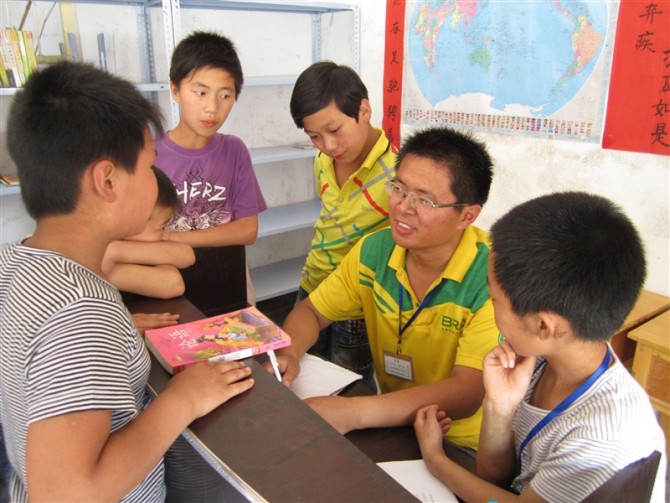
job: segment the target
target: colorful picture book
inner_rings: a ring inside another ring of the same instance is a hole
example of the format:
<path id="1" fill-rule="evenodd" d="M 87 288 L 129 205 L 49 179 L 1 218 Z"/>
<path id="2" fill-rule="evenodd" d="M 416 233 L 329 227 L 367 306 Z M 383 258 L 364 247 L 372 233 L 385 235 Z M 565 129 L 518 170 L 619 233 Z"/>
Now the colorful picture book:
<path id="1" fill-rule="evenodd" d="M 249 307 L 240 310 L 200 320 L 162 328 L 146 330 L 145 337 L 146 345 L 167 371 L 174 374 L 191 364 L 204 361 L 230 361 L 246 358 L 290 345 L 290 337 L 255 307 Z"/>

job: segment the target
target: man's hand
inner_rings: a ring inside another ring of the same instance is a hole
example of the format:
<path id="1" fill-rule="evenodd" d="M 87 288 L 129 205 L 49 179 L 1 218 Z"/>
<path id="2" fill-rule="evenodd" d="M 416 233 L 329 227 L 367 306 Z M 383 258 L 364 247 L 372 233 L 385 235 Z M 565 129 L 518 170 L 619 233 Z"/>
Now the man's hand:
<path id="1" fill-rule="evenodd" d="M 279 370 L 282 376 L 282 383 L 288 387 L 290 387 L 291 383 L 295 380 L 300 372 L 300 366 L 298 358 L 291 354 L 278 352 L 277 355 L 277 359 Z M 268 372 L 274 375 L 274 371 L 269 360 L 263 363 L 263 366 Z"/>

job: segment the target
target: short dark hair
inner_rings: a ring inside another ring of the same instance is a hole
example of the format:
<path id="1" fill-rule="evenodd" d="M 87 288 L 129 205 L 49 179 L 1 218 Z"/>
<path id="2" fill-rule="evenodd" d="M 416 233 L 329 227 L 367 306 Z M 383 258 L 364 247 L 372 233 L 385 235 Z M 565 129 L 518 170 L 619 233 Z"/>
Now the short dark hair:
<path id="1" fill-rule="evenodd" d="M 587 340 L 607 340 L 621 326 L 637 299 L 646 275 L 644 249 L 636 229 L 620 208 L 605 198 L 581 192 L 564 192 L 539 197 L 515 207 L 496 222 L 491 229 L 492 249 L 494 253 L 493 272 L 496 280 L 510 301 L 514 312 L 520 316 L 546 311 L 554 312 L 567 319 L 578 337 Z"/>
<path id="2" fill-rule="evenodd" d="M 200 69 L 210 67 L 225 70 L 232 76 L 235 82 L 235 100 L 240 95 L 244 81 L 241 63 L 235 47 L 232 41 L 224 36 L 213 32 L 195 31 L 179 42 L 172 55 L 169 75 L 170 81 L 178 87 L 185 78 Z"/>
<path id="3" fill-rule="evenodd" d="M 493 175 L 493 162 L 484 143 L 475 139 L 471 133 L 462 132 L 446 127 L 435 127 L 416 131 L 403 142 L 397 156 L 396 169 L 400 166 L 406 156 L 413 155 L 428 158 L 448 168 L 452 182 L 451 189 L 459 203 L 484 205 L 488 198 Z"/>
<path id="4" fill-rule="evenodd" d="M 7 124 L 7 144 L 9 152 L 15 163 L 20 181 L 22 198 L 28 212 L 35 220 L 47 215 L 68 214 L 74 210 L 78 201 L 82 174 L 89 165 L 106 157 L 130 173 L 134 172 L 140 151 L 144 148 L 146 130 L 153 128 L 153 134 L 163 134 L 162 118 L 159 109 L 144 97 L 132 83 L 84 63 L 60 62 L 33 73 L 13 99 Z"/>
<path id="5" fill-rule="evenodd" d="M 295 123 L 298 128 L 304 128 L 303 122 L 304 118 L 321 110 L 334 101 L 339 110 L 346 115 L 358 120 L 358 116 L 362 99 L 368 99 L 368 90 L 358 75 L 352 68 L 329 61 L 321 61 L 313 64 L 303 71 L 297 80 L 292 92 L 290 103 L 291 114 Z"/>
<path id="6" fill-rule="evenodd" d="M 177 191 L 171 179 L 159 168 L 155 166 L 151 166 L 156 176 L 158 188 L 158 193 L 156 205 L 160 207 L 172 209 L 174 211 L 178 210 L 181 206 Z"/>

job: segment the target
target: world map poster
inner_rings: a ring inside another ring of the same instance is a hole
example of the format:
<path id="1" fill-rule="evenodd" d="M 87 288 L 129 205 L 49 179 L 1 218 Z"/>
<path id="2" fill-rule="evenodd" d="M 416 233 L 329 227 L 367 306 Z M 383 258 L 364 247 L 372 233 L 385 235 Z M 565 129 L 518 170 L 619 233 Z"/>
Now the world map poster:
<path id="1" fill-rule="evenodd" d="M 494 132 L 599 142 L 602 130 L 618 4 L 610 1 L 488 1 L 484 0 L 456 1 L 419 0 L 404 2 L 404 66 L 402 84 L 402 123 L 419 125 L 442 124 Z"/>

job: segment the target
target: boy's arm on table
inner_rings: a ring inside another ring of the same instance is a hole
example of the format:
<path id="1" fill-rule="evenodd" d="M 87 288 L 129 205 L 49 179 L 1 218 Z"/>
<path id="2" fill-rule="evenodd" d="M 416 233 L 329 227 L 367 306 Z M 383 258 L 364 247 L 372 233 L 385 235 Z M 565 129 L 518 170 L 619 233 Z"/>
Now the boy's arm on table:
<path id="1" fill-rule="evenodd" d="M 171 242 L 176 242 L 189 244 L 192 248 L 205 247 L 213 247 L 239 245 L 251 245 L 256 242 L 258 231 L 258 218 L 256 214 L 251 216 L 243 217 L 215 227 L 181 232 L 176 232 L 170 233 L 169 238 Z"/>
<path id="2" fill-rule="evenodd" d="M 282 328 L 291 338 L 291 345 L 277 351 L 279 367 L 283 377 L 283 383 L 288 386 L 293 382 L 300 372 L 299 362 L 302 357 L 317 341 L 320 330 L 330 325 L 332 321 L 319 313 L 307 297 L 295 307 L 287 316 Z M 265 366 L 269 373 L 274 371 L 268 362 Z"/>
<path id="3" fill-rule="evenodd" d="M 355 429 L 409 425 L 414 421 L 417 411 L 426 405 L 435 404 L 452 419 L 459 419 L 471 416 L 480 407 L 484 394 L 482 371 L 464 366 L 455 366 L 451 377 L 434 382 L 378 395 L 350 397 L 333 396 L 310 398 L 305 402 L 343 435 Z"/>
<path id="4" fill-rule="evenodd" d="M 142 336 L 144 336 L 147 329 L 152 329 L 175 325 L 179 323 L 180 315 L 176 313 L 171 313 L 168 312 L 164 313 L 132 313 L 133 322 Z"/>
<path id="5" fill-rule="evenodd" d="M 443 441 L 444 429 L 440 426 L 438 408 L 434 406 L 427 406 L 418 411 L 414 425 L 414 427 L 424 461 L 430 472 L 460 498 L 465 501 L 519 501 L 538 502 L 543 501 L 529 486 L 520 496 L 480 478 L 447 457 L 443 449 Z M 480 450 L 477 454 L 477 461 L 483 456 Z M 515 460 L 512 460 L 512 468 Z"/>
<path id="6" fill-rule="evenodd" d="M 28 497 L 32 501 L 118 501 L 144 479 L 178 436 L 193 420 L 206 414 L 231 398 L 251 388 L 255 382 L 250 377 L 250 369 L 239 362 L 213 363 L 208 362 L 191 366 L 171 379 L 166 390 L 154 400 L 129 424 L 110 434 L 111 412 L 104 410 L 83 411 L 64 414 L 31 423 L 28 428 L 26 462 Z"/>
<path id="7" fill-rule="evenodd" d="M 108 245 L 103 261 L 103 271 L 108 272 L 116 264 L 122 263 L 127 264 L 154 265 L 171 265 L 180 269 L 193 265 L 195 261 L 195 255 L 191 246 L 183 243 L 168 241 L 145 241 L 117 240 Z"/>
<path id="8" fill-rule="evenodd" d="M 153 266 L 119 263 L 114 266 L 107 274 L 108 280 L 121 291 L 128 292 L 153 298 L 166 299 L 177 297 L 184 294 L 185 288 L 183 277 L 177 268 L 170 265 L 157 265 Z"/>

